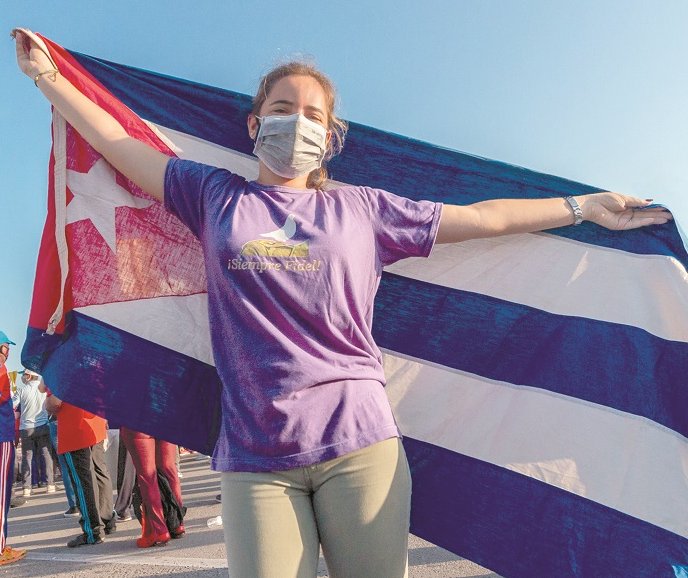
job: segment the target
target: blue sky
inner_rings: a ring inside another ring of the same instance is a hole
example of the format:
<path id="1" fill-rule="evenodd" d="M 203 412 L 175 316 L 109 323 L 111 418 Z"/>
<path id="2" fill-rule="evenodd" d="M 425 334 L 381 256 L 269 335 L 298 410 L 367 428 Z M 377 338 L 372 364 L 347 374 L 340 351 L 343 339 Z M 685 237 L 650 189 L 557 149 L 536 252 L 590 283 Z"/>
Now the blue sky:
<path id="1" fill-rule="evenodd" d="M 197 0 L 183 3 L 120 0 L 108 3 L 38 0 L 2 4 L 0 32 L 20 25 L 40 32 L 67 48 L 114 61 L 251 94 L 261 74 L 289 56 L 310 55 L 340 88 L 340 115 L 351 120 L 455 149 L 639 196 L 650 197 L 670 207 L 685 230 L 688 219 L 688 70 L 684 64 L 688 48 L 688 4 L 683 0 L 586 0 L 574 2 L 559 0 L 349 0 L 345 2 Z M 0 295 L 0 327 L 21 347 L 28 317 L 37 251 L 44 220 L 50 129 L 49 106 L 32 82 L 16 69 L 13 44 L 7 35 L 0 47 L 1 206 L 3 219 L 2 288 Z M 19 346 L 8 361 L 9 368 L 19 368 Z"/>

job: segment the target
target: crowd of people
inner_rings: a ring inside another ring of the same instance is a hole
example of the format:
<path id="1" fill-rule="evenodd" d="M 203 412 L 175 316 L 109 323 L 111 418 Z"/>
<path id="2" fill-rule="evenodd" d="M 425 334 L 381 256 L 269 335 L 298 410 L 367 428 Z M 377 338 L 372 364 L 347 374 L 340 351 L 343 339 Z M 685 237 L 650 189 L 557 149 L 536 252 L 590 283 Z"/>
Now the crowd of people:
<path id="1" fill-rule="evenodd" d="M 69 540 L 66 545 L 71 548 L 102 543 L 105 536 L 114 532 L 118 521 L 130 521 L 136 514 L 143 531 L 135 544 L 141 548 L 162 545 L 185 534 L 183 519 L 186 510 L 183 505 L 178 469 L 178 446 L 126 428 L 119 428 L 119 445 L 111 450 L 117 452 L 117 472 L 109 472 L 105 456 L 108 425 L 105 419 L 61 400 L 51 392 L 38 374 L 28 370 L 21 372 L 21 383 L 12 384 L 6 366 L 13 342 L 0 330 L 0 485 L 3 489 L 0 502 L 0 565 L 12 563 L 24 557 L 26 551 L 7 546 L 9 507 L 21 507 L 31 497 L 35 487 L 45 486 L 47 494 L 56 493 L 56 477 L 62 476 L 67 502 L 65 517 L 78 517 L 81 533 Z M 16 447 L 21 447 L 21 477 L 14 476 Z M 117 488 L 117 498 L 113 500 L 113 479 Z M 14 492 L 15 484 L 22 486 Z"/>

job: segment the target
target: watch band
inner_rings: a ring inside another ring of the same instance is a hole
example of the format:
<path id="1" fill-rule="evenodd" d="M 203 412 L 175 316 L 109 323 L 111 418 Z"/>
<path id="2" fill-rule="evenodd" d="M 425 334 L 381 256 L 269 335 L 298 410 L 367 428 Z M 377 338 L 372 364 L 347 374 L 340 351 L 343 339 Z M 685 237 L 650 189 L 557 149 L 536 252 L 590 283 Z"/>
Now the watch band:
<path id="1" fill-rule="evenodd" d="M 580 225 L 583 221 L 583 214 L 582 210 L 580 206 L 574 198 L 573 196 L 568 196 L 564 198 L 568 203 L 573 211 L 574 219 L 574 226 Z"/>

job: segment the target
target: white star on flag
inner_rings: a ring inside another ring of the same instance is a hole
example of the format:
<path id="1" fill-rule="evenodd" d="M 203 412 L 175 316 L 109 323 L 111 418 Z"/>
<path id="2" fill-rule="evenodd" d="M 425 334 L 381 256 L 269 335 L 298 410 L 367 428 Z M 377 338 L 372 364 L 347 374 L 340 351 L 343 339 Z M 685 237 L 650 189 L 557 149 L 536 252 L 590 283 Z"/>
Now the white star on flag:
<path id="1" fill-rule="evenodd" d="M 83 173 L 67 169 L 67 184 L 74 197 L 67 207 L 67 225 L 81 220 L 90 219 L 93 224 L 113 252 L 116 252 L 115 208 L 120 207 L 145 208 L 151 205 L 153 201 L 135 197 L 116 183 L 114 170 L 104 158 L 100 158 L 87 173 Z"/>

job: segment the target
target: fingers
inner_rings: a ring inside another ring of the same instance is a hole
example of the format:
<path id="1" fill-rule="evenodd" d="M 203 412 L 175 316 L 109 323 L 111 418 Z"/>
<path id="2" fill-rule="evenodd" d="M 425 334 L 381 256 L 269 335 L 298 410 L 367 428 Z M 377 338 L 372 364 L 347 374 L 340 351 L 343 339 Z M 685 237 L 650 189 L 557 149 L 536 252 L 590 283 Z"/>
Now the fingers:
<path id="1" fill-rule="evenodd" d="M 653 207 L 649 208 L 643 208 L 635 209 L 634 212 L 633 218 L 637 219 L 650 220 L 650 224 L 663 224 L 672 220 L 673 220 L 673 216 L 669 211 L 662 207 Z"/>
<path id="2" fill-rule="evenodd" d="M 24 46 L 25 40 L 25 36 L 19 31 L 13 31 L 12 36 L 15 41 L 15 45 L 17 56 L 26 52 Z"/>
<path id="3" fill-rule="evenodd" d="M 658 206 L 654 206 L 656 207 L 651 207 L 635 209 L 637 214 L 646 216 L 651 215 L 666 215 L 671 219 L 672 215 L 666 208 Z"/>
<path id="4" fill-rule="evenodd" d="M 628 230 L 648 226 L 665 224 L 673 219 L 672 215 L 667 210 L 660 208 L 653 208 L 651 209 L 637 209 L 632 211 L 631 218 L 624 223 L 623 229 Z"/>
<path id="5" fill-rule="evenodd" d="M 623 228 L 623 230 L 627 230 L 639 228 L 648 226 L 657 225 L 662 225 L 667 223 L 669 221 L 667 219 L 653 218 L 645 218 L 635 219 L 635 218 L 628 222 L 627 222 Z"/>
<path id="6" fill-rule="evenodd" d="M 31 39 L 20 31 L 15 31 L 14 37 L 15 41 L 16 55 L 19 63 L 25 62 L 29 60 L 31 47 L 32 43 Z"/>
<path id="7" fill-rule="evenodd" d="M 652 199 L 638 199 L 640 198 L 626 196 L 624 195 L 625 206 L 629 208 L 639 208 L 646 207 L 652 203 Z"/>

